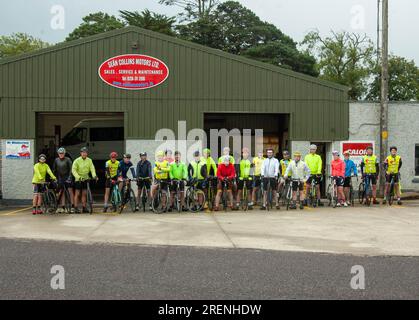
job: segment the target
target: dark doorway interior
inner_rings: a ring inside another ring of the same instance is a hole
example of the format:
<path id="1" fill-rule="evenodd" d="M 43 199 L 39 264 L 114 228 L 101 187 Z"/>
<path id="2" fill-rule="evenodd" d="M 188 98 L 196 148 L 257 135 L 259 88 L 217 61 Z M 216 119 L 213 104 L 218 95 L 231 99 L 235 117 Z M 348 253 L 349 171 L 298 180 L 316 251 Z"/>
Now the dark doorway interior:
<path id="1" fill-rule="evenodd" d="M 210 137 L 210 129 L 226 129 L 229 131 L 233 129 L 239 129 L 242 133 L 244 128 L 252 130 L 252 156 L 254 156 L 254 151 L 255 129 L 263 129 L 263 149 L 270 148 L 274 148 L 274 153 L 280 155 L 284 149 L 288 149 L 289 145 L 288 132 L 289 134 L 289 114 L 283 114 L 241 113 L 204 113 L 204 129 L 208 137 Z M 218 153 L 220 155 L 222 146 L 219 140 L 218 149 L 219 147 Z M 210 141 L 206 142 L 209 146 Z"/>
<path id="2" fill-rule="evenodd" d="M 327 147 L 326 143 L 322 142 L 311 142 L 311 144 L 315 144 L 317 147 L 317 154 L 321 155 L 323 167 L 322 169 L 323 175 L 326 171 L 326 169 L 329 164 L 325 162 L 327 161 L 326 154 Z M 328 182 L 323 179 L 323 181 L 321 184 L 321 190 L 322 196 L 324 196 L 326 191 L 326 186 Z"/>

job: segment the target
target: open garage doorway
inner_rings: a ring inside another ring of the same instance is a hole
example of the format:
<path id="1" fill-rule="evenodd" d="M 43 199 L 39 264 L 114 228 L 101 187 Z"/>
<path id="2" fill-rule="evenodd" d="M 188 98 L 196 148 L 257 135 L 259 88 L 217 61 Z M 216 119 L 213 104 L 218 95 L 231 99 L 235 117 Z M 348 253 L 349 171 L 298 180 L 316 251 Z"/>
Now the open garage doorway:
<path id="1" fill-rule="evenodd" d="M 36 118 L 36 150 L 37 154 L 43 153 L 47 155 L 47 163 L 51 165 L 56 157 L 56 149 L 62 146 L 66 148 L 67 156 L 73 160 L 78 157 L 80 148 L 86 146 L 89 150 L 89 156 L 93 161 L 98 175 L 100 179 L 96 187 L 103 187 L 104 183 L 105 163 L 111 151 L 115 151 L 122 156 L 124 149 L 124 113 L 37 113 Z"/>
<path id="2" fill-rule="evenodd" d="M 251 134 L 252 156 L 255 156 L 255 130 L 259 129 L 263 129 L 263 148 L 264 152 L 268 148 L 272 148 L 276 156 L 281 159 L 282 151 L 289 148 L 289 115 L 287 114 L 247 113 L 204 113 L 204 129 L 208 137 L 210 137 L 210 129 L 226 129 L 229 131 L 233 129 L 239 129 L 242 134 L 244 129 L 251 129 Z M 219 140 L 218 147 L 218 154 L 221 154 L 221 150 L 223 147 Z M 210 146 L 210 140 L 206 143 Z M 230 149 L 232 142 L 230 138 Z"/>

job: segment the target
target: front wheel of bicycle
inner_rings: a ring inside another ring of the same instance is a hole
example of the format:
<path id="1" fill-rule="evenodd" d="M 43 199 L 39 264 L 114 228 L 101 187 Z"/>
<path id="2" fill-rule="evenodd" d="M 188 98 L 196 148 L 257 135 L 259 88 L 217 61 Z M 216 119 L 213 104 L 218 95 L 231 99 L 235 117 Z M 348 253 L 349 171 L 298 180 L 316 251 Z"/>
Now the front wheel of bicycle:
<path id="1" fill-rule="evenodd" d="M 359 185 L 358 192 L 358 198 L 359 204 L 363 204 L 364 203 L 365 195 L 365 188 L 364 183 L 360 183 Z"/>
<path id="2" fill-rule="evenodd" d="M 159 190 L 156 195 L 152 202 L 152 208 L 154 213 L 160 214 L 166 211 L 167 211 L 168 204 L 169 200 L 166 192 Z"/>
<path id="3" fill-rule="evenodd" d="M 203 206 L 205 202 L 205 193 L 201 190 L 194 190 L 192 191 L 188 190 L 186 200 L 188 209 L 192 212 L 200 212 L 203 208 Z"/>

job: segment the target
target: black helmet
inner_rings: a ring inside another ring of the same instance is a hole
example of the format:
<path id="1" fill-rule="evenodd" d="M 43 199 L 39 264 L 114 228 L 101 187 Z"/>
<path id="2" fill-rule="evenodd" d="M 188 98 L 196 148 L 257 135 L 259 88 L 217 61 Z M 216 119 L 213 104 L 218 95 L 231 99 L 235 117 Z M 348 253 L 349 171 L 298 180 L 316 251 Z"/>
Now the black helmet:
<path id="1" fill-rule="evenodd" d="M 46 161 L 46 155 L 45 154 L 41 154 L 38 156 L 38 160 L 41 160 L 39 159 L 44 158 Z"/>
<path id="2" fill-rule="evenodd" d="M 141 151 L 140 156 L 147 156 L 147 153 L 146 152 L 142 152 Z"/>

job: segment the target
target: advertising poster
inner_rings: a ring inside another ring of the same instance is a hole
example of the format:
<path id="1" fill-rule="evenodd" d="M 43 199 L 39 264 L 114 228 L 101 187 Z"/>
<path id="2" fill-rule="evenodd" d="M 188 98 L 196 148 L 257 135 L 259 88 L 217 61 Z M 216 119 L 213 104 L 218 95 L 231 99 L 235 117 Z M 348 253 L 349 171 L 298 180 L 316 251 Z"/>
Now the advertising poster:
<path id="1" fill-rule="evenodd" d="M 5 155 L 6 159 L 30 159 L 31 155 L 30 150 L 30 141 L 22 140 L 7 140 L 6 142 L 6 146 Z"/>

